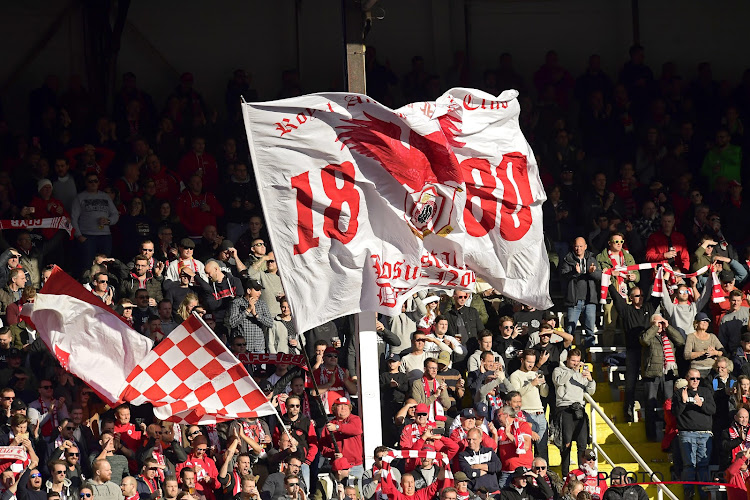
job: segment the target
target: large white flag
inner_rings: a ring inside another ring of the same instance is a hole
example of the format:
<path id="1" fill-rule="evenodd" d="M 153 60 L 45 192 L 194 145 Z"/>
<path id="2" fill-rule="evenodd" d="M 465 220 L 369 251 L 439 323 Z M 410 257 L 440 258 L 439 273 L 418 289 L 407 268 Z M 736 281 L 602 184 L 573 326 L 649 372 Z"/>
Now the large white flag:
<path id="1" fill-rule="evenodd" d="M 427 287 L 474 289 L 476 273 L 507 295 L 537 307 L 549 308 L 548 282 L 549 268 L 542 237 L 541 205 L 545 198 L 531 150 L 519 129 L 517 91 L 507 91 L 497 98 L 475 90 L 453 89 L 434 102 L 412 104 L 394 111 L 362 95 L 338 93 L 312 95 L 266 103 L 245 103 L 243 109 L 252 158 L 274 250 L 298 329 L 305 330 L 340 316 L 365 310 L 397 314 L 403 301 L 416 290 Z"/>
<path id="2" fill-rule="evenodd" d="M 110 405 L 120 402 L 120 394 L 129 374 L 149 352 L 152 346 L 151 340 L 132 329 L 114 311 L 59 268 L 55 267 L 51 275 L 36 297 L 31 317 L 37 329 L 38 334 L 66 371 L 74 374 L 94 390 Z"/>

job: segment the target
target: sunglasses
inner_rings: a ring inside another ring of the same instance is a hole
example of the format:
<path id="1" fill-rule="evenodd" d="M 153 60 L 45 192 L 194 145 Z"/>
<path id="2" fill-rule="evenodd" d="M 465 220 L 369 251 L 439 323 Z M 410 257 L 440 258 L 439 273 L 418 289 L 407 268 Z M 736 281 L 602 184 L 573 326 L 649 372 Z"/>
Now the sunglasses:
<path id="1" fill-rule="evenodd" d="M 622 243 L 624 243 L 624 240 L 612 240 L 611 243 L 617 244 Z"/>
<path id="2" fill-rule="evenodd" d="M 545 466 L 536 466 L 532 468 L 535 470 L 545 470 L 548 468 Z"/>
<path id="3" fill-rule="evenodd" d="M 298 408 L 302 405 L 298 404 L 287 404 L 286 406 L 289 408 Z"/>
<path id="4" fill-rule="evenodd" d="M 34 473 L 36 474 L 31 474 L 30 478 L 40 478 L 41 476 L 41 474 L 39 473 Z"/>
<path id="5" fill-rule="evenodd" d="M 201 452 L 206 452 L 207 450 L 207 448 L 197 448 L 196 451 Z"/>
<path id="6" fill-rule="evenodd" d="M 92 494 L 90 493 L 80 493 L 80 497 L 83 498 L 88 498 L 92 497 Z"/>
<path id="7" fill-rule="evenodd" d="M 80 456 L 80 453 L 67 453 L 66 457 L 67 456 L 71 456 L 76 457 Z"/>
<path id="8" fill-rule="evenodd" d="M 69 431 L 73 431 L 77 428 L 74 426 L 66 426 L 65 429 Z"/>
<path id="9" fill-rule="evenodd" d="M 265 244 L 263 243 L 257 243 L 251 246 L 256 247 L 265 246 Z"/>
<path id="10" fill-rule="evenodd" d="M 503 329 L 512 329 L 515 327 L 512 325 L 508 326 L 503 326 Z"/>
<path id="11" fill-rule="evenodd" d="M 334 353 L 328 353 L 330 354 L 326 354 L 325 357 L 336 357 L 337 359 L 338 355 Z"/>
<path id="12" fill-rule="evenodd" d="M 7 401 L 11 401 L 15 399 L 14 397 L 2 397 L 2 400 Z"/>
<path id="13" fill-rule="evenodd" d="M 148 469 L 148 470 L 153 471 L 157 471 L 160 469 L 157 467 L 151 467 L 149 468 Z"/>
<path id="14" fill-rule="evenodd" d="M 201 434 L 201 431 L 197 431 L 199 430 L 195 431 L 189 434 L 191 436 L 195 436 Z"/>
<path id="15" fill-rule="evenodd" d="M 693 381 L 699 381 L 702 379 L 699 377 L 691 377 L 689 378 L 688 379 L 688 380 Z"/>
<path id="16" fill-rule="evenodd" d="M 63 475 L 65 474 L 65 470 L 57 470 L 59 471 L 55 471 L 55 474 L 59 475 Z"/>
<path id="17" fill-rule="evenodd" d="M 416 416 L 426 416 L 429 414 L 425 413 L 416 413 Z"/>
<path id="18" fill-rule="evenodd" d="M 634 294 L 630 296 L 633 298 L 637 298 L 641 297 L 641 294 Z"/>
<path id="19" fill-rule="evenodd" d="M 288 483 L 288 486 L 297 486 L 300 484 L 297 482 L 292 482 Z"/>
<path id="20" fill-rule="evenodd" d="M 53 386 L 51 385 L 43 385 L 45 386 L 40 386 L 41 389 L 52 389 Z"/>
<path id="21" fill-rule="evenodd" d="M 97 282 L 101 284 L 106 283 L 108 283 L 108 280 L 98 280 Z"/>
<path id="22" fill-rule="evenodd" d="M 275 263 L 276 261 L 272 259 L 270 259 L 265 262 L 269 263 Z"/>

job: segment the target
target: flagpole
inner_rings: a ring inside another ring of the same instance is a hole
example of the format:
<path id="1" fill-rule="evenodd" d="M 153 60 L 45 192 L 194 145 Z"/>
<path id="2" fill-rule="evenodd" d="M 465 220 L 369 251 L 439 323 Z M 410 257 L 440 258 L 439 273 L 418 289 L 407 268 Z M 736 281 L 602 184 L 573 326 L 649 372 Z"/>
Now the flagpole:
<path id="1" fill-rule="evenodd" d="M 273 411 L 279 422 L 282 423 L 282 427 L 289 438 L 291 443 L 293 438 L 289 432 L 283 424 L 283 421 L 277 409 L 269 399 L 264 395 L 264 397 L 268 400 Z M 191 314 L 197 318 L 205 328 L 213 334 L 217 341 L 222 342 L 211 328 L 204 320 L 200 315 L 193 311 Z M 231 350 L 226 350 L 238 364 L 244 368 L 244 364 L 237 358 Z M 247 377 L 250 377 L 249 372 Z"/>
<path id="2" fill-rule="evenodd" d="M 317 382 L 314 377 L 314 371 L 305 347 L 304 346 L 300 346 L 308 368 L 311 381 L 316 394 L 315 398 L 321 415 L 326 416 L 325 406 L 323 403 L 322 396 L 318 387 Z M 339 447 L 338 443 L 333 433 L 329 433 L 332 443 L 334 447 L 335 453 L 341 453 Z"/>

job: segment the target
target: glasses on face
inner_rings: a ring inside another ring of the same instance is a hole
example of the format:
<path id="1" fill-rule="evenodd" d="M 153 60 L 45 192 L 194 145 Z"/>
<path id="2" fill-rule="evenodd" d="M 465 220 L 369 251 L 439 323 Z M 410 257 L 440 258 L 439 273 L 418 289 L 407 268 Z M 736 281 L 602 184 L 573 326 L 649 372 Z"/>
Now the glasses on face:
<path id="1" fill-rule="evenodd" d="M 205 448 L 197 448 L 196 451 L 199 452 L 204 452 L 204 454 L 207 450 L 207 448 L 203 447 Z"/>
<path id="2" fill-rule="evenodd" d="M 503 329 L 507 330 L 512 329 L 515 327 L 512 325 L 506 325 L 502 327 L 504 328 Z"/>
<path id="3" fill-rule="evenodd" d="M 287 404 L 286 406 L 289 408 L 299 408 L 300 406 L 300 404 Z"/>
<path id="4" fill-rule="evenodd" d="M 258 243 L 251 245 L 254 247 L 258 247 L 265 246 L 265 244 L 263 243 Z"/>
<path id="5" fill-rule="evenodd" d="M 77 453 L 73 453 L 71 452 L 66 454 L 68 455 L 66 456 L 76 457 L 80 456 L 80 454 L 76 452 Z"/>
<path id="6" fill-rule="evenodd" d="M 108 280 L 98 280 L 97 282 L 101 284 L 106 283 L 108 283 Z"/>
<path id="7" fill-rule="evenodd" d="M 300 485 L 299 484 L 299 482 L 291 482 L 287 484 L 289 485 L 288 486 L 292 487 Z"/>
<path id="8" fill-rule="evenodd" d="M 275 263 L 276 261 L 272 259 L 270 259 L 266 261 L 268 262 L 266 263 Z"/>
<path id="9" fill-rule="evenodd" d="M 92 497 L 92 494 L 90 493 L 80 493 L 80 498 L 88 498 Z"/>
<path id="10" fill-rule="evenodd" d="M 90 179 L 85 182 L 88 184 L 98 184 L 99 182 L 99 180 L 97 179 Z"/>
<path id="11" fill-rule="evenodd" d="M 637 298 L 641 297 L 641 294 L 634 294 L 630 296 L 633 298 Z"/>
<path id="12" fill-rule="evenodd" d="M 687 295 L 688 293 L 688 291 L 686 290 L 680 290 L 678 293 L 681 295 Z"/>
<path id="13" fill-rule="evenodd" d="M 3 399 L 2 400 L 6 401 L 10 401 L 14 400 L 14 397 L 5 396 L 1 398 Z"/>
<path id="14" fill-rule="evenodd" d="M 157 471 L 160 469 L 157 467 L 149 467 L 148 470 L 151 471 Z"/>
<path id="15" fill-rule="evenodd" d="M 77 428 L 74 426 L 66 426 L 65 429 L 69 431 L 73 431 Z"/>
<path id="16" fill-rule="evenodd" d="M 699 381 L 702 379 L 699 377 L 691 377 L 689 378 L 688 379 L 688 380 L 693 381 Z"/>
<path id="17" fill-rule="evenodd" d="M 65 474 L 65 470 L 56 470 L 55 473 L 57 475 L 63 475 Z"/>
<path id="18" fill-rule="evenodd" d="M 189 434 L 189 436 L 196 436 L 202 433 L 200 432 L 202 431 L 197 430 Z"/>
<path id="19" fill-rule="evenodd" d="M 415 415 L 419 417 L 420 416 L 426 416 L 429 414 L 425 413 L 416 413 Z"/>
<path id="20" fill-rule="evenodd" d="M 146 252 L 154 252 L 154 249 L 147 249 L 144 248 L 140 250 L 145 253 Z"/>
<path id="21" fill-rule="evenodd" d="M 545 466 L 534 466 L 533 469 L 536 470 L 545 470 L 548 468 Z"/>
<path id="22" fill-rule="evenodd" d="M 39 387 L 42 389 L 52 389 L 53 386 L 51 385 L 44 385 Z"/>
<path id="23" fill-rule="evenodd" d="M 330 354 L 326 354 L 325 357 L 333 357 L 337 358 L 338 356 L 337 354 L 333 353 L 328 353 Z"/>

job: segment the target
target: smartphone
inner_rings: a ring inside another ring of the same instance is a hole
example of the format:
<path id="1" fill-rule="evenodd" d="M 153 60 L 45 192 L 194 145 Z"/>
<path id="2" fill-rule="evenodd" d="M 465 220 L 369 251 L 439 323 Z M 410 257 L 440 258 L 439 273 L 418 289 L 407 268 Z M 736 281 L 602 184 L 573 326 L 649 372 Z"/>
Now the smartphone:
<path id="1" fill-rule="evenodd" d="M 135 418 L 135 424 L 138 428 L 139 427 L 144 423 L 144 419 L 142 418 Z"/>
<path id="2" fill-rule="evenodd" d="M 500 356 L 495 356 L 494 359 L 495 363 L 500 363 L 500 358 L 501 360 Z"/>

